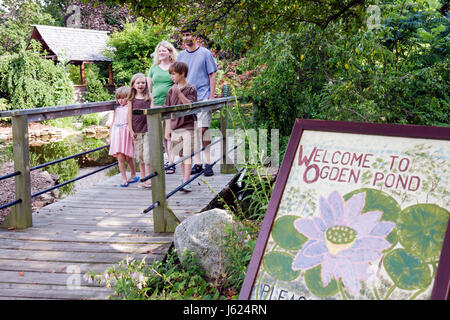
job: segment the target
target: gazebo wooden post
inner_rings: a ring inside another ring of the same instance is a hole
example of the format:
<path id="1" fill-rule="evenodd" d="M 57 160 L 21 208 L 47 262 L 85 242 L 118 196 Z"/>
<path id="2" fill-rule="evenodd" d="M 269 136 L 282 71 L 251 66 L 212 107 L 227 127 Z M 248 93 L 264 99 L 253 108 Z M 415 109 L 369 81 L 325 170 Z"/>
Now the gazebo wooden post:
<path id="1" fill-rule="evenodd" d="M 109 79 L 109 86 L 114 86 L 114 80 L 113 76 L 112 63 L 108 63 L 108 67 Z"/>
<path id="2" fill-rule="evenodd" d="M 85 65 L 84 61 L 82 61 L 80 67 L 81 84 L 82 85 L 86 85 L 85 70 Z"/>

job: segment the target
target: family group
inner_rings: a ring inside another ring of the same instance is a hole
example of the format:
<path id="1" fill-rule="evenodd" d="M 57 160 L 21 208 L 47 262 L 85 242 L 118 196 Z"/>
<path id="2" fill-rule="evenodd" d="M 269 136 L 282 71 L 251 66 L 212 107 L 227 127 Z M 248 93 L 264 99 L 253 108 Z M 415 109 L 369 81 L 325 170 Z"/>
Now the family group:
<path id="1" fill-rule="evenodd" d="M 115 108 L 113 121 L 110 130 L 110 149 L 109 154 L 117 157 L 122 180 L 121 187 L 127 187 L 131 183 L 138 182 L 140 178 L 135 173 L 134 158 L 138 164 L 140 173 L 143 177 L 151 174 L 147 122 L 146 115 L 139 115 L 133 114 L 133 110 L 192 103 L 198 101 L 213 99 L 215 94 L 217 66 L 210 51 L 199 44 L 192 28 L 187 27 L 182 30 L 182 38 L 186 48 L 178 53 L 174 46 L 168 41 L 162 41 L 156 46 L 153 56 L 154 62 L 147 74 L 139 73 L 133 75 L 130 82 L 130 86 L 119 87 L 115 93 L 116 100 L 119 106 Z M 194 152 L 194 145 L 204 147 L 212 143 L 208 128 L 211 122 L 211 111 L 201 111 L 194 115 L 189 115 L 163 121 L 163 129 L 164 147 L 168 158 L 166 174 L 175 174 L 176 167 L 172 165 L 176 156 L 187 157 L 181 164 L 183 183 L 189 180 L 191 174 L 196 174 L 203 170 L 201 153 L 195 154 L 193 167 L 190 155 Z M 210 165 L 211 161 L 210 151 L 207 147 L 204 151 L 205 175 L 211 177 L 214 173 Z M 151 188 L 151 182 L 148 180 L 139 184 L 139 188 Z M 192 189 L 191 184 L 186 184 L 182 190 L 189 193 Z M 130 169 L 130 178 L 127 178 L 126 162 Z M 199 141 L 194 141 L 195 136 Z"/>

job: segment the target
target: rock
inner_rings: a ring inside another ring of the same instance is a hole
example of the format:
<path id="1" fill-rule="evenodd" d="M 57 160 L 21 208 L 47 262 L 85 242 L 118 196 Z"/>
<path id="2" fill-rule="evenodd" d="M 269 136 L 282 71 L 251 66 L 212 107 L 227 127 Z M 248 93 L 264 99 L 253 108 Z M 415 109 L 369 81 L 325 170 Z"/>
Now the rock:
<path id="1" fill-rule="evenodd" d="M 56 173 L 49 173 L 49 174 L 51 178 L 54 182 L 55 184 L 59 183 L 59 179 L 60 179 L 59 175 Z"/>
<path id="2" fill-rule="evenodd" d="M 87 136 L 95 136 L 96 132 L 94 128 L 88 127 L 86 128 L 84 128 L 82 132 L 82 134 L 86 135 Z"/>
<path id="3" fill-rule="evenodd" d="M 34 193 L 41 191 L 54 186 L 59 178 L 57 174 L 47 172 L 39 169 L 30 172 L 31 192 Z M 0 180 L 0 204 L 11 202 L 15 199 L 15 181 L 14 177 L 9 179 Z M 59 197 L 59 190 L 56 189 L 32 198 L 32 205 L 33 209 L 42 207 L 48 204 L 55 202 Z M 14 165 L 11 161 L 0 165 L 0 176 L 14 172 Z M 3 221 L 3 216 L 9 214 L 11 208 L 6 208 L 4 209 L 0 209 L 0 225 Z"/>
<path id="4" fill-rule="evenodd" d="M 51 185 L 52 184 L 54 183 L 54 180 L 49 172 L 45 171 L 41 171 L 40 173 L 41 177 L 46 183 Z"/>
<path id="5" fill-rule="evenodd" d="M 177 250 L 180 259 L 183 260 L 183 253 L 185 249 L 193 253 L 200 266 L 205 272 L 208 279 L 213 281 L 223 275 L 224 271 L 224 255 L 222 249 L 224 237 L 226 236 L 225 229 L 226 224 L 236 226 L 237 222 L 233 220 L 233 216 L 225 210 L 219 209 L 213 209 L 192 216 L 186 219 L 179 224 L 174 233 L 174 245 Z"/>
<path id="6" fill-rule="evenodd" d="M 109 134 L 109 129 L 102 126 L 92 125 L 83 129 L 82 134 L 88 137 L 94 137 L 98 139 L 100 139 L 108 136 Z"/>

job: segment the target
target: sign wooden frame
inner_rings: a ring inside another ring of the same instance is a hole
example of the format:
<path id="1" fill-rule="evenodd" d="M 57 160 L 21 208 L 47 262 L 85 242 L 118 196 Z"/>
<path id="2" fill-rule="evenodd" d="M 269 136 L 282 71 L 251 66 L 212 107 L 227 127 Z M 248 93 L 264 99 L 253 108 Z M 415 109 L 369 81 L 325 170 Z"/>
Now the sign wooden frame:
<path id="1" fill-rule="evenodd" d="M 334 133 L 348 133 L 379 136 L 414 138 L 419 138 L 435 140 L 450 140 L 450 127 L 443 127 L 408 125 L 362 123 L 335 121 L 313 120 L 296 119 L 284 158 L 281 165 L 274 188 L 249 266 L 239 297 L 240 300 L 246 300 L 250 299 L 263 258 L 266 247 L 279 207 L 296 153 L 303 134 L 304 130 L 320 131 Z M 431 295 L 431 299 L 436 299 L 441 300 L 450 298 L 450 220 L 446 231 Z"/>

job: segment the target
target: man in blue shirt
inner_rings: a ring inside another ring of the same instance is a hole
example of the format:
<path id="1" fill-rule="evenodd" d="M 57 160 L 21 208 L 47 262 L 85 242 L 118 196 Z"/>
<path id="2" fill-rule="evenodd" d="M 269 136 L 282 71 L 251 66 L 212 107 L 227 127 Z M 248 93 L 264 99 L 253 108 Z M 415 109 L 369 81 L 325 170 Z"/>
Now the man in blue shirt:
<path id="1" fill-rule="evenodd" d="M 193 84 L 197 90 L 198 101 L 214 99 L 215 94 L 216 80 L 215 73 L 218 68 L 211 53 L 208 49 L 201 46 L 197 43 L 197 39 L 194 33 L 196 28 L 186 27 L 182 31 L 183 42 L 186 46 L 186 49 L 179 53 L 177 60 L 184 62 L 189 66 L 189 70 L 187 78 L 187 82 Z M 197 113 L 197 136 L 202 142 L 201 146 L 205 147 L 211 143 L 211 139 L 208 128 L 211 122 L 211 111 L 207 111 Z M 194 165 L 191 174 L 196 174 L 202 170 L 202 162 L 200 152 L 194 156 Z M 206 148 L 204 153 L 205 167 L 211 163 L 210 148 Z M 204 176 L 211 176 L 214 174 L 211 167 L 204 172 Z M 197 141 L 197 146 L 201 145 Z"/>

